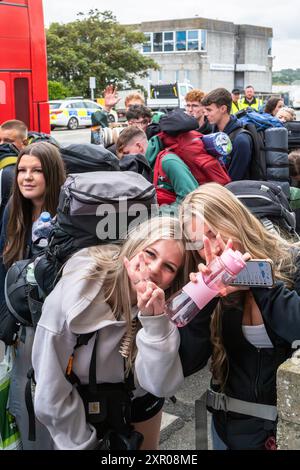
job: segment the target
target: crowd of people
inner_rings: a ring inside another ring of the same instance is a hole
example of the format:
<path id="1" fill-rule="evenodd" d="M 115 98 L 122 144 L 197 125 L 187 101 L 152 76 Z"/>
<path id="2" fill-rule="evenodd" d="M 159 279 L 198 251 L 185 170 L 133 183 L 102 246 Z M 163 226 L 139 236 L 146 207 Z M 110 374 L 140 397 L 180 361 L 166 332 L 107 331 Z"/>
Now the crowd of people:
<path id="1" fill-rule="evenodd" d="M 12 347 L 15 353 L 8 406 L 17 423 L 25 450 L 70 450 L 103 449 L 107 439 L 112 449 L 158 450 L 164 399 L 176 393 L 186 377 L 195 373 L 211 362 L 211 385 L 208 394 L 208 408 L 212 415 L 212 437 L 214 450 L 267 449 L 271 438 L 275 443 L 277 418 L 276 401 L 276 370 L 292 353 L 292 343 L 300 338 L 299 242 L 276 231 L 269 231 L 225 185 L 230 182 L 249 179 L 254 143 L 236 114 L 251 107 L 257 112 L 262 111 L 262 103 L 256 96 L 252 86 L 248 86 L 242 99 L 239 89 L 218 88 L 206 94 L 197 88 L 186 95 L 186 110 L 152 116 L 141 95 L 135 94 L 127 98 L 127 124 L 107 148 L 119 159 L 119 179 L 126 178 L 126 171 L 136 172 L 156 188 L 160 214 L 130 229 L 125 241 L 84 247 L 65 260 L 60 277 L 45 301 L 37 327 L 18 325 Z M 66 179 L 66 172 L 59 148 L 52 143 L 41 141 L 29 144 L 25 123 L 15 120 L 2 123 L 0 129 L 0 150 L 16 149 L 17 158 L 10 162 L 9 197 L 1 198 L 0 275 L 0 334 L 4 337 L 2 315 L 7 306 L 6 273 L 15 262 L 33 258 L 35 245 L 32 236 L 42 211 L 47 211 L 55 219 L 61 187 Z M 179 329 L 166 315 L 166 301 L 189 281 L 197 283 L 197 273 L 209 273 L 208 265 L 229 248 L 242 253 L 246 259 L 271 259 L 274 273 L 274 287 L 226 287 L 185 326 Z M 222 131 L 231 140 L 232 150 L 225 162 L 209 154 L 201 138 Z M 29 368 L 34 370 L 35 441 L 28 438 L 29 420 L 24 397 Z M 111 113 L 118 99 L 117 90 L 110 86 L 105 91 L 105 109 L 94 120 L 93 134 L 108 127 Z M 270 97 L 262 112 L 284 122 L 295 119 L 294 110 L 285 107 L 281 98 Z M 290 179 L 296 187 L 300 176 L 300 151 L 295 150 L 289 154 Z M 187 154 L 196 142 L 199 156 L 197 169 Z M 224 400 L 235 401 L 228 412 Z"/>

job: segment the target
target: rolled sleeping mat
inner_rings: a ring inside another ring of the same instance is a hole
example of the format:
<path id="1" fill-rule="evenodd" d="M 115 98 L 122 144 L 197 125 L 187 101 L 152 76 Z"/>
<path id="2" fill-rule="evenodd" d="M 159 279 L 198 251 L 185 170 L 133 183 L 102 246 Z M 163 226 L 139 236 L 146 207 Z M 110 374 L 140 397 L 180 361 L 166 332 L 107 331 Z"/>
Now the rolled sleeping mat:
<path id="1" fill-rule="evenodd" d="M 265 149 L 267 172 L 267 180 L 275 182 L 281 186 L 287 196 L 289 196 L 289 187 L 290 185 L 288 155 L 288 133 L 286 127 L 278 128 L 272 127 L 264 130 L 265 140 Z"/>
<path id="2" fill-rule="evenodd" d="M 231 153 L 232 149 L 232 144 L 229 136 L 223 132 L 218 132 L 202 136 L 202 140 L 204 144 L 206 151 L 210 154 L 216 157 L 226 157 Z"/>
<path id="3" fill-rule="evenodd" d="M 102 128 L 101 131 L 103 139 L 103 143 L 104 147 L 108 147 L 113 144 L 117 144 L 116 143 L 120 134 L 125 128 L 126 127 L 116 127 L 112 128 L 106 127 L 107 128 Z"/>

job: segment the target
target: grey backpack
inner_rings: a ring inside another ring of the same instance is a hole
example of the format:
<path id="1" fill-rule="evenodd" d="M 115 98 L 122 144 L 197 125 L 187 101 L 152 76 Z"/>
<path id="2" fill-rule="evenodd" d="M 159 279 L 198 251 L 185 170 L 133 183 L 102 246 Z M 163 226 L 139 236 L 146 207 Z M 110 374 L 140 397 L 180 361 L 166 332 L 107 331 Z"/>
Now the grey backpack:
<path id="1" fill-rule="evenodd" d="M 132 171 L 118 172 L 105 172 L 70 174 L 61 190 L 57 214 L 57 221 L 61 230 L 74 237 L 80 243 L 80 247 L 96 245 L 100 243 L 114 243 L 126 239 L 128 231 L 135 223 L 139 223 L 157 214 L 156 194 L 154 186 L 142 176 Z"/>
<path id="2" fill-rule="evenodd" d="M 158 210 L 155 187 L 142 176 L 134 172 L 98 172 L 74 174 L 69 175 L 61 190 L 57 214 L 57 222 L 52 232 L 46 252 L 36 261 L 34 273 L 37 283 L 45 295 L 49 294 L 58 280 L 58 274 L 63 263 L 74 253 L 80 249 L 101 244 L 114 243 L 122 243 L 126 238 L 129 230 L 138 224 L 158 214 Z"/>

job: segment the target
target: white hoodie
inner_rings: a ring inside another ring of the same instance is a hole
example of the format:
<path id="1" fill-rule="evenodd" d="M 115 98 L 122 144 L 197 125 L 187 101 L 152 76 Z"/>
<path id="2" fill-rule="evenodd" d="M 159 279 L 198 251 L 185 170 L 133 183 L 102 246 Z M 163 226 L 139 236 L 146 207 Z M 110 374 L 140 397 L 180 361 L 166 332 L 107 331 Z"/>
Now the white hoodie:
<path id="1" fill-rule="evenodd" d="M 96 362 L 98 383 L 124 381 L 124 368 L 123 359 L 119 352 L 121 340 L 126 330 L 126 321 L 116 321 L 109 306 L 104 300 L 102 290 L 102 280 L 89 278 L 95 267 L 95 261 L 88 253 L 88 249 L 83 249 L 72 257 L 65 266 L 62 278 L 44 303 L 42 316 L 37 327 L 33 346 L 32 359 L 36 382 L 34 403 L 36 416 L 49 430 L 56 448 L 62 450 L 75 449 L 79 450 L 94 448 L 97 443 L 96 430 L 86 422 L 84 407 L 78 392 L 65 377 L 68 360 L 73 351 L 78 334 L 82 334 L 99 331 Z M 178 330 L 165 315 L 146 317 L 138 315 L 143 327 L 137 334 L 138 351 L 135 363 L 135 397 L 142 396 L 149 392 L 159 397 L 172 396 L 183 382 L 183 372 L 178 352 L 180 340 Z M 88 382 L 88 374 L 95 337 L 92 337 L 88 343 L 76 350 L 73 366 L 73 370 L 83 384 Z M 133 319 L 137 313 L 136 306 L 132 311 Z"/>

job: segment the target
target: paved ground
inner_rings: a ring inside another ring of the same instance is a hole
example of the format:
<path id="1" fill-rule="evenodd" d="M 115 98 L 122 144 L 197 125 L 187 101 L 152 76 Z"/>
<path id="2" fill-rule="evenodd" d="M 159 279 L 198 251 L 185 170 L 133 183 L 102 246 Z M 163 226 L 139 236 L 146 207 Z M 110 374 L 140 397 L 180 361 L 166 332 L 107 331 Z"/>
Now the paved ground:
<path id="1" fill-rule="evenodd" d="M 195 431 L 195 400 L 199 399 L 203 392 L 206 390 L 209 383 L 210 375 L 208 367 L 186 379 L 184 385 L 176 395 L 177 402 L 174 405 L 170 400 L 166 400 L 164 407 L 164 412 L 161 433 L 161 440 L 160 449 L 165 450 L 196 450 Z M 209 449 L 211 446 L 209 436 Z"/>
<path id="2" fill-rule="evenodd" d="M 61 144 L 84 143 L 90 143 L 90 135 L 91 133 L 90 128 L 81 128 L 77 130 L 72 131 L 67 129 L 68 128 L 58 128 L 51 132 L 52 136 Z"/>

